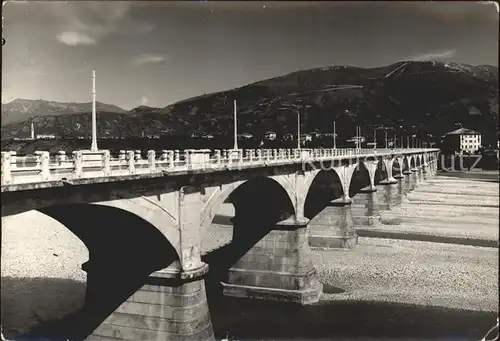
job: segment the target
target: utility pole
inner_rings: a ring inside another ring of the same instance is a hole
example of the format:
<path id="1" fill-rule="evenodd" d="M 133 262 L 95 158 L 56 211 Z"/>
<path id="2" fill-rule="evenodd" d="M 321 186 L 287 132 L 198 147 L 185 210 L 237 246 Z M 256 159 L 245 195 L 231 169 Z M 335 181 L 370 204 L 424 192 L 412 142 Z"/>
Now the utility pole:
<path id="1" fill-rule="evenodd" d="M 93 96 L 92 103 L 92 141 L 90 150 L 93 152 L 97 152 L 98 150 L 97 142 L 96 121 L 96 90 L 95 81 L 96 77 L 95 73 L 95 69 L 93 69 L 92 72 L 92 98 Z"/>
<path id="2" fill-rule="evenodd" d="M 376 129 L 374 129 L 374 134 L 373 139 L 374 149 L 376 149 L 377 142 L 376 141 Z"/>
<path id="3" fill-rule="evenodd" d="M 385 134 L 385 149 L 388 149 L 388 143 L 387 130 L 384 130 Z"/>
<path id="4" fill-rule="evenodd" d="M 359 143 L 358 144 L 358 148 L 361 149 L 362 145 L 362 135 L 361 126 L 358 126 L 359 131 L 358 138 Z"/>
<path id="5" fill-rule="evenodd" d="M 31 140 L 35 140 L 34 122 L 34 120 L 32 117 L 31 122 Z"/>
<path id="6" fill-rule="evenodd" d="M 333 148 L 336 149 L 336 123 L 334 120 L 333 125 Z"/>
<path id="7" fill-rule="evenodd" d="M 360 127 L 358 126 L 356 126 L 356 141 L 357 145 L 356 143 L 356 148 L 359 149 L 360 147 Z"/>
<path id="8" fill-rule="evenodd" d="M 396 149 L 397 147 L 397 136 L 395 131 L 394 133 L 393 144 L 393 148 Z"/>
<path id="9" fill-rule="evenodd" d="M 300 112 L 299 110 L 295 111 L 297 112 L 297 149 L 301 149 L 301 145 L 300 130 Z"/>
<path id="10" fill-rule="evenodd" d="M 407 148 L 410 148 L 410 142 L 409 138 L 410 140 L 409 136 L 406 137 L 407 143 Z"/>
<path id="11" fill-rule="evenodd" d="M 234 144 L 233 149 L 236 150 L 238 149 L 237 130 L 237 107 L 236 100 L 234 100 Z"/>

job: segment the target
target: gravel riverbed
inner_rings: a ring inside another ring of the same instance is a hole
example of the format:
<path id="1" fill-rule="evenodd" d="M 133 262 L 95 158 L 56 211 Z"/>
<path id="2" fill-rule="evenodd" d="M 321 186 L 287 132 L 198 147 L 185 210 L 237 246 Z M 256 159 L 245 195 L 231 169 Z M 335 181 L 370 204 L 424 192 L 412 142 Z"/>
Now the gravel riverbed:
<path id="1" fill-rule="evenodd" d="M 311 257 L 318 271 L 320 281 L 330 286 L 340 288 L 345 292 L 337 294 L 324 294 L 324 301 L 388 302 L 445 308 L 465 309 L 471 311 L 496 311 L 498 307 L 498 248 L 391 239 L 360 237 L 358 246 L 350 250 L 312 250 Z M 2 322 L 4 333 L 7 337 L 29 329 L 43 321 L 62 316 L 76 310 L 83 304 L 86 276 L 80 265 L 88 260 L 88 251 L 82 242 L 63 226 L 52 219 L 33 210 L 20 215 L 2 218 Z M 498 193 L 498 185 L 479 181 L 450 179 L 438 179 L 422 185 L 409 196 L 409 202 L 402 206 L 402 214 L 411 220 L 411 224 L 390 226 L 394 230 L 403 230 L 409 226 L 429 233 L 452 234 L 472 234 L 478 238 L 498 239 L 498 208 L 463 208 L 459 205 L 431 204 L 432 217 L 425 213 L 426 205 L 411 204 L 411 200 L 420 200 L 422 196 L 432 198 L 433 193 L 425 193 L 425 189 L 445 193 L 468 206 L 467 202 L 485 200 L 498 206 L 493 195 Z M 230 226 L 213 225 L 203 243 L 203 251 L 208 251 L 230 242 L 232 234 Z M 466 195 L 472 192 L 476 194 L 486 193 L 486 200 L 477 194 L 474 198 Z M 459 219 L 463 220 L 460 227 L 451 228 Z"/>

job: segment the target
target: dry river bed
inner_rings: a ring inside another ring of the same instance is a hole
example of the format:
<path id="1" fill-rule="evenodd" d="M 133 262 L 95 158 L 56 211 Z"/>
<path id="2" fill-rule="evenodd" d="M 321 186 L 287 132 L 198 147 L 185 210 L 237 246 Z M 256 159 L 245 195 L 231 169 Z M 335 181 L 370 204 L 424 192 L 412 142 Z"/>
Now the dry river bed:
<path id="1" fill-rule="evenodd" d="M 360 237 L 358 246 L 351 250 L 312 250 L 312 258 L 322 283 L 342 289 L 344 293 L 324 294 L 323 301 L 341 305 L 356 302 L 411 305 L 425 307 L 460 309 L 475 312 L 498 311 L 498 248 L 423 241 Z M 79 268 L 88 258 L 88 253 L 82 242 L 62 225 L 38 212 L 32 211 L 16 216 L 2 218 L 2 322 L 4 334 L 8 337 L 27 330 L 44 321 L 64 315 L 79 308 L 84 300 L 86 274 Z M 397 213 L 403 215 L 403 225 L 380 225 L 377 229 L 414 233 L 430 234 L 498 241 L 498 184 L 476 180 L 439 177 L 427 182 L 408 195 L 408 199 Z M 231 239 L 232 229 L 226 226 L 214 224 L 202 247 L 207 250 L 219 247 Z M 477 333 L 485 333 L 492 322 L 482 320 Z M 222 207 L 220 215 L 231 215 L 231 208 Z M 455 317 L 456 321 L 466 324 L 466 320 Z M 370 317 L 365 315 L 366 323 L 370 324 Z M 384 340 L 395 339 L 386 334 Z M 395 308 L 399 315 L 406 313 Z M 357 316 L 348 316 L 350 320 L 355 320 Z M 368 337 L 355 340 L 372 340 Z M 469 316 L 467 321 L 477 321 Z M 369 308 L 362 308 L 375 315 Z M 395 337 L 400 340 L 413 338 Z M 338 340 L 348 340 L 339 336 Z"/>

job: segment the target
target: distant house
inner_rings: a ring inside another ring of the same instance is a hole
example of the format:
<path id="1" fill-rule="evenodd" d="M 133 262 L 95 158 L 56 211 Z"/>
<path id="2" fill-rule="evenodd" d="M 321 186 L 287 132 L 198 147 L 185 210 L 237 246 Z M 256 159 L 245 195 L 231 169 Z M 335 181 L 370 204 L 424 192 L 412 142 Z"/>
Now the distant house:
<path id="1" fill-rule="evenodd" d="M 199 136 L 203 139 L 212 139 L 215 137 L 212 134 L 204 133 Z"/>
<path id="2" fill-rule="evenodd" d="M 470 129 L 464 128 L 460 128 L 453 131 L 446 133 L 443 140 L 442 144 L 443 149 L 452 152 L 469 153 L 473 153 L 479 150 L 482 146 L 481 133 Z"/>
<path id="3" fill-rule="evenodd" d="M 301 134 L 300 137 L 302 141 L 308 142 L 312 141 L 312 135 L 305 133 L 307 134 Z"/>
<path id="4" fill-rule="evenodd" d="M 238 134 L 238 139 L 243 140 L 249 140 L 253 138 L 253 135 L 249 133 L 241 133 L 243 134 Z"/>
<path id="5" fill-rule="evenodd" d="M 39 134 L 35 136 L 37 137 L 35 138 L 40 139 L 54 139 L 56 138 L 54 134 Z"/>
<path id="6" fill-rule="evenodd" d="M 264 134 L 264 138 L 267 140 L 276 140 L 277 135 L 276 134 L 276 133 L 272 131 L 269 131 Z"/>
<path id="7" fill-rule="evenodd" d="M 356 141 L 360 141 L 358 142 L 363 143 L 365 142 L 365 137 L 361 136 L 353 136 L 353 137 L 347 140 L 347 142 L 351 142 L 356 143 Z"/>

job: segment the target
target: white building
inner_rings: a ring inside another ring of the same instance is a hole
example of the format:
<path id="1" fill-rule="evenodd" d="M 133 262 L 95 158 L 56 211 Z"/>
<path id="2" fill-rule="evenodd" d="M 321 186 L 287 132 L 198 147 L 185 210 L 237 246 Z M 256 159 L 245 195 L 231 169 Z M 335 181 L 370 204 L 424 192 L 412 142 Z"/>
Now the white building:
<path id="1" fill-rule="evenodd" d="M 455 145 L 454 147 L 463 153 L 473 153 L 477 151 L 482 145 L 482 140 L 481 133 L 465 128 L 460 128 L 451 132 L 450 132 L 445 135 L 446 139 Z"/>
<path id="2" fill-rule="evenodd" d="M 38 134 L 37 136 L 36 134 L 36 139 L 54 139 L 57 137 L 53 134 Z"/>
<path id="3" fill-rule="evenodd" d="M 264 138 L 268 140 L 276 140 L 276 133 L 272 131 L 269 131 L 264 134 Z"/>

